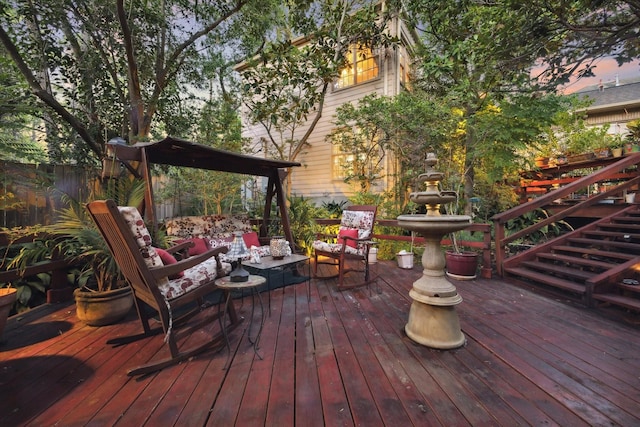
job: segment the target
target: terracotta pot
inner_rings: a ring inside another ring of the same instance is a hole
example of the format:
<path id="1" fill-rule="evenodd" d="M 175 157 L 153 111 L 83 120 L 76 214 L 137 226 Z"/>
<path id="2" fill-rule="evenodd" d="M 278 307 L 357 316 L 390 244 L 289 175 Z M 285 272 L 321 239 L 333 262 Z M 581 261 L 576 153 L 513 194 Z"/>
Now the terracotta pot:
<path id="1" fill-rule="evenodd" d="M 0 337 L 1 337 L 7 322 L 8 316 L 15 301 L 17 296 L 17 289 L 13 288 L 0 288 Z"/>
<path id="2" fill-rule="evenodd" d="M 79 320 L 90 326 L 102 326 L 115 323 L 124 318 L 132 308 L 134 302 L 131 287 L 127 287 L 101 292 L 82 291 L 79 289 L 74 290 L 74 295 L 76 302 L 76 313 Z"/>
<path id="3" fill-rule="evenodd" d="M 470 280 L 475 279 L 478 265 L 478 255 L 474 252 L 461 252 L 447 251 L 445 255 L 447 275 L 450 277 L 461 280 Z"/>

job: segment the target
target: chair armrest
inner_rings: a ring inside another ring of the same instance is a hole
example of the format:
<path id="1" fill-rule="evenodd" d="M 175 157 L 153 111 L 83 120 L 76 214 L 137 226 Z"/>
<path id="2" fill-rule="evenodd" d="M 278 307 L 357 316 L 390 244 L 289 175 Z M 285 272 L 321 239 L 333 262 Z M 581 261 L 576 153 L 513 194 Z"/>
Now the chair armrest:
<path id="1" fill-rule="evenodd" d="M 179 252 L 192 247 L 196 245 L 192 242 L 194 241 L 185 241 L 178 244 L 170 247 L 166 249 L 166 251 L 172 254 L 178 252 Z"/>
<path id="2" fill-rule="evenodd" d="M 221 262 L 219 258 L 219 254 L 228 252 L 228 247 L 220 247 L 211 249 L 204 253 L 197 255 L 178 261 L 177 263 L 164 266 L 153 267 L 149 269 L 156 280 L 165 277 L 172 276 L 197 265 L 205 261 L 215 255 L 216 261 L 217 272 L 220 276 L 223 270 Z"/>

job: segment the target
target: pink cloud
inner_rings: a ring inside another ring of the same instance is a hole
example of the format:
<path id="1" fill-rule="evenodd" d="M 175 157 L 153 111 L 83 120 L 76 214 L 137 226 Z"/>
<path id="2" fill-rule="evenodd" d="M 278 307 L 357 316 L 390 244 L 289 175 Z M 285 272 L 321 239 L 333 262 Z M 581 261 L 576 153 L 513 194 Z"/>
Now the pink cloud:
<path id="1" fill-rule="evenodd" d="M 588 86 L 594 86 L 603 83 L 615 82 L 617 78 L 621 84 L 628 80 L 640 81 L 640 62 L 639 60 L 619 66 L 613 58 L 604 58 L 596 61 L 594 71 L 595 77 L 573 79 L 561 89 L 565 94 L 573 93 Z"/>

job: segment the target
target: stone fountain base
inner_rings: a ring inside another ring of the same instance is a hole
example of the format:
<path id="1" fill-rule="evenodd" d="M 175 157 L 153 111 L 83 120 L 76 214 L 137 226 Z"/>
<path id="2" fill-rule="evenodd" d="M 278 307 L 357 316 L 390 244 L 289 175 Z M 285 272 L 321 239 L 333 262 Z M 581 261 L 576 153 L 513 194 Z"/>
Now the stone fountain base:
<path id="1" fill-rule="evenodd" d="M 422 257 L 423 272 L 421 277 L 415 281 L 409 295 L 413 300 L 405 330 L 408 337 L 419 344 L 438 349 L 450 349 L 459 347 L 465 344 L 466 340 L 461 330 L 459 321 L 455 306 L 463 301 L 453 284 L 445 278 L 445 258 L 440 243 L 442 236 L 449 232 L 467 227 L 472 219 L 468 216 L 442 216 L 434 217 L 407 215 L 400 215 L 397 223 L 402 227 L 420 233 L 425 239 L 425 248 Z"/>
<path id="2" fill-rule="evenodd" d="M 466 339 L 460 328 L 458 316 L 454 306 L 437 306 L 425 304 L 414 300 L 411 306 L 409 314 L 409 319 L 405 327 L 405 331 L 408 337 L 414 341 L 422 345 L 433 348 L 442 349 L 451 349 L 459 347 L 465 344 Z"/>

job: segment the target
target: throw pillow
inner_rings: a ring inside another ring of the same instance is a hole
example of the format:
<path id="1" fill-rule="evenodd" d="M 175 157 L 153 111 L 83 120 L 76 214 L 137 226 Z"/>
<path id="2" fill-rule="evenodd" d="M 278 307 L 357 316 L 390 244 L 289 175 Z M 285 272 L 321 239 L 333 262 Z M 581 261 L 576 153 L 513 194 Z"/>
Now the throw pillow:
<path id="1" fill-rule="evenodd" d="M 167 265 L 176 264 L 177 262 L 176 258 L 171 254 L 165 250 L 160 248 L 154 248 L 157 254 L 159 255 L 163 265 Z M 179 278 L 184 276 L 184 272 L 182 271 L 174 275 L 169 276 L 169 279 L 174 279 Z"/>
<path id="2" fill-rule="evenodd" d="M 260 247 L 261 245 L 258 236 L 257 232 L 251 232 L 247 233 L 244 233 L 242 237 L 248 249 L 252 246 Z"/>
<path id="3" fill-rule="evenodd" d="M 354 229 L 344 228 L 339 230 L 338 238 L 339 236 L 338 243 L 342 243 L 342 239 L 339 238 L 344 236 L 347 237 L 358 238 L 358 229 Z M 357 243 L 356 241 L 347 239 L 346 241 L 348 246 L 355 248 L 357 247 Z"/>
<path id="4" fill-rule="evenodd" d="M 189 256 L 199 255 L 208 251 L 209 249 L 208 244 L 206 240 L 202 238 L 191 238 L 193 239 L 179 240 L 178 239 L 177 243 L 181 243 L 185 241 L 191 241 L 195 244 L 188 249 Z"/>

